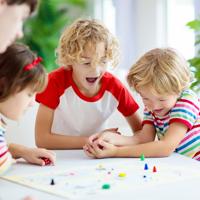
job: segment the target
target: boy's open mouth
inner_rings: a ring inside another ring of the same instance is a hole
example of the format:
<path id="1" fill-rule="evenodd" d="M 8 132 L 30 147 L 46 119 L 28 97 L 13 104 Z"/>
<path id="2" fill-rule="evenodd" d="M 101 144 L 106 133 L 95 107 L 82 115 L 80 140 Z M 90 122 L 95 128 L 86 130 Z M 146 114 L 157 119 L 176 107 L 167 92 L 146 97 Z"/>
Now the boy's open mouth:
<path id="1" fill-rule="evenodd" d="M 86 78 L 87 82 L 92 83 L 93 83 L 99 78 L 97 77 L 88 77 Z"/>

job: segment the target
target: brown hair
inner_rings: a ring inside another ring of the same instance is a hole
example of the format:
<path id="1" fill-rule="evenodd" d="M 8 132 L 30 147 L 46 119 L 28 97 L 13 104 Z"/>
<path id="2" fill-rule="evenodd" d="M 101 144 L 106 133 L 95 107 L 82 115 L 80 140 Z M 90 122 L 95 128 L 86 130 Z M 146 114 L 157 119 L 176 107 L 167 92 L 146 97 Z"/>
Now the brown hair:
<path id="1" fill-rule="evenodd" d="M 45 87 L 47 82 L 47 78 L 46 73 L 41 63 L 36 64 L 33 68 L 28 70 L 24 70 L 24 67 L 32 63 L 37 58 L 35 54 L 26 46 L 22 44 L 12 44 L 12 45 L 8 47 L 6 51 L 2 54 L 0 54 L 0 102 L 4 101 L 5 100 L 11 95 L 21 91 L 27 87 L 29 86 L 33 88 L 33 92 L 41 92 Z"/>
<path id="2" fill-rule="evenodd" d="M 12 5 L 17 4 L 17 5 L 26 4 L 30 7 L 30 13 L 31 13 L 35 11 L 38 3 L 38 0 L 6 0 L 6 2 L 8 5 Z"/>

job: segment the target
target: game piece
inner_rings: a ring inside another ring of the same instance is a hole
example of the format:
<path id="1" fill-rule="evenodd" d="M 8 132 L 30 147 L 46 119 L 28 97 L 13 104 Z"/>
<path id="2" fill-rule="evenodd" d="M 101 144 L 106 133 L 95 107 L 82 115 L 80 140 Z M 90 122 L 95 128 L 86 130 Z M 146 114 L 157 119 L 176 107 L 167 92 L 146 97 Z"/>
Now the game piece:
<path id="1" fill-rule="evenodd" d="M 110 184 L 103 184 L 102 187 L 102 189 L 110 189 Z"/>
<path id="2" fill-rule="evenodd" d="M 145 159 L 145 158 L 144 154 L 141 154 L 140 159 L 142 161 L 146 160 Z"/>
<path id="3" fill-rule="evenodd" d="M 147 163 L 145 163 L 144 170 L 148 170 L 148 166 Z"/>
<path id="4" fill-rule="evenodd" d="M 45 162 L 45 165 L 50 165 L 51 164 L 51 160 L 47 158 L 43 157 L 40 158 Z"/>
<path id="5" fill-rule="evenodd" d="M 51 185 L 55 185 L 55 182 L 53 178 L 52 177 L 50 184 Z"/>
<path id="6" fill-rule="evenodd" d="M 153 166 L 153 171 L 154 173 L 157 172 L 156 166 Z"/>
<path id="7" fill-rule="evenodd" d="M 122 173 L 124 172 L 118 174 L 120 175 L 117 176 L 122 177 L 126 177 L 126 173 Z"/>

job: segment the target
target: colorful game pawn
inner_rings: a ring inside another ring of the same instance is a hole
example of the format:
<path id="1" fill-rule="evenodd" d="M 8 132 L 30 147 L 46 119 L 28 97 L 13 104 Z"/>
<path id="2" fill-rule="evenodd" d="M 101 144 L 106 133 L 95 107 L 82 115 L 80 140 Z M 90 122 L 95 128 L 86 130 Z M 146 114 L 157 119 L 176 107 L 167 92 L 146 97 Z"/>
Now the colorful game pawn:
<path id="1" fill-rule="evenodd" d="M 110 189 L 110 184 L 106 184 L 108 183 L 102 185 L 102 189 Z"/>
<path id="2" fill-rule="evenodd" d="M 141 154 L 140 159 L 142 161 L 146 160 L 145 159 L 145 158 L 144 154 Z"/>
<path id="3" fill-rule="evenodd" d="M 55 182 L 53 178 L 52 177 L 50 184 L 51 185 L 55 185 Z"/>
<path id="4" fill-rule="evenodd" d="M 144 170 L 148 170 L 148 166 L 147 163 L 145 163 Z"/>
<path id="5" fill-rule="evenodd" d="M 121 172 L 121 174 L 120 172 L 118 176 L 122 178 L 126 177 L 126 173 Z"/>
<path id="6" fill-rule="evenodd" d="M 43 157 L 40 158 L 45 162 L 45 165 L 50 165 L 51 164 L 51 160 L 47 158 Z"/>
<path id="7" fill-rule="evenodd" d="M 157 172 L 156 166 L 153 166 L 153 173 Z"/>

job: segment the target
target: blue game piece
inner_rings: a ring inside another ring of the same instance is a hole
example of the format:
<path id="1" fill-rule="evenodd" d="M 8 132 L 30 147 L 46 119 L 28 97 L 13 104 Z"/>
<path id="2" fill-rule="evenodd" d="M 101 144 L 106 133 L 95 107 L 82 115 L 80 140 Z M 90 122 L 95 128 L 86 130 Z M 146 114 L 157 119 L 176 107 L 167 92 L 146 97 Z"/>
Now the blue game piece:
<path id="1" fill-rule="evenodd" d="M 147 163 L 145 163 L 144 170 L 148 170 L 148 166 Z"/>

